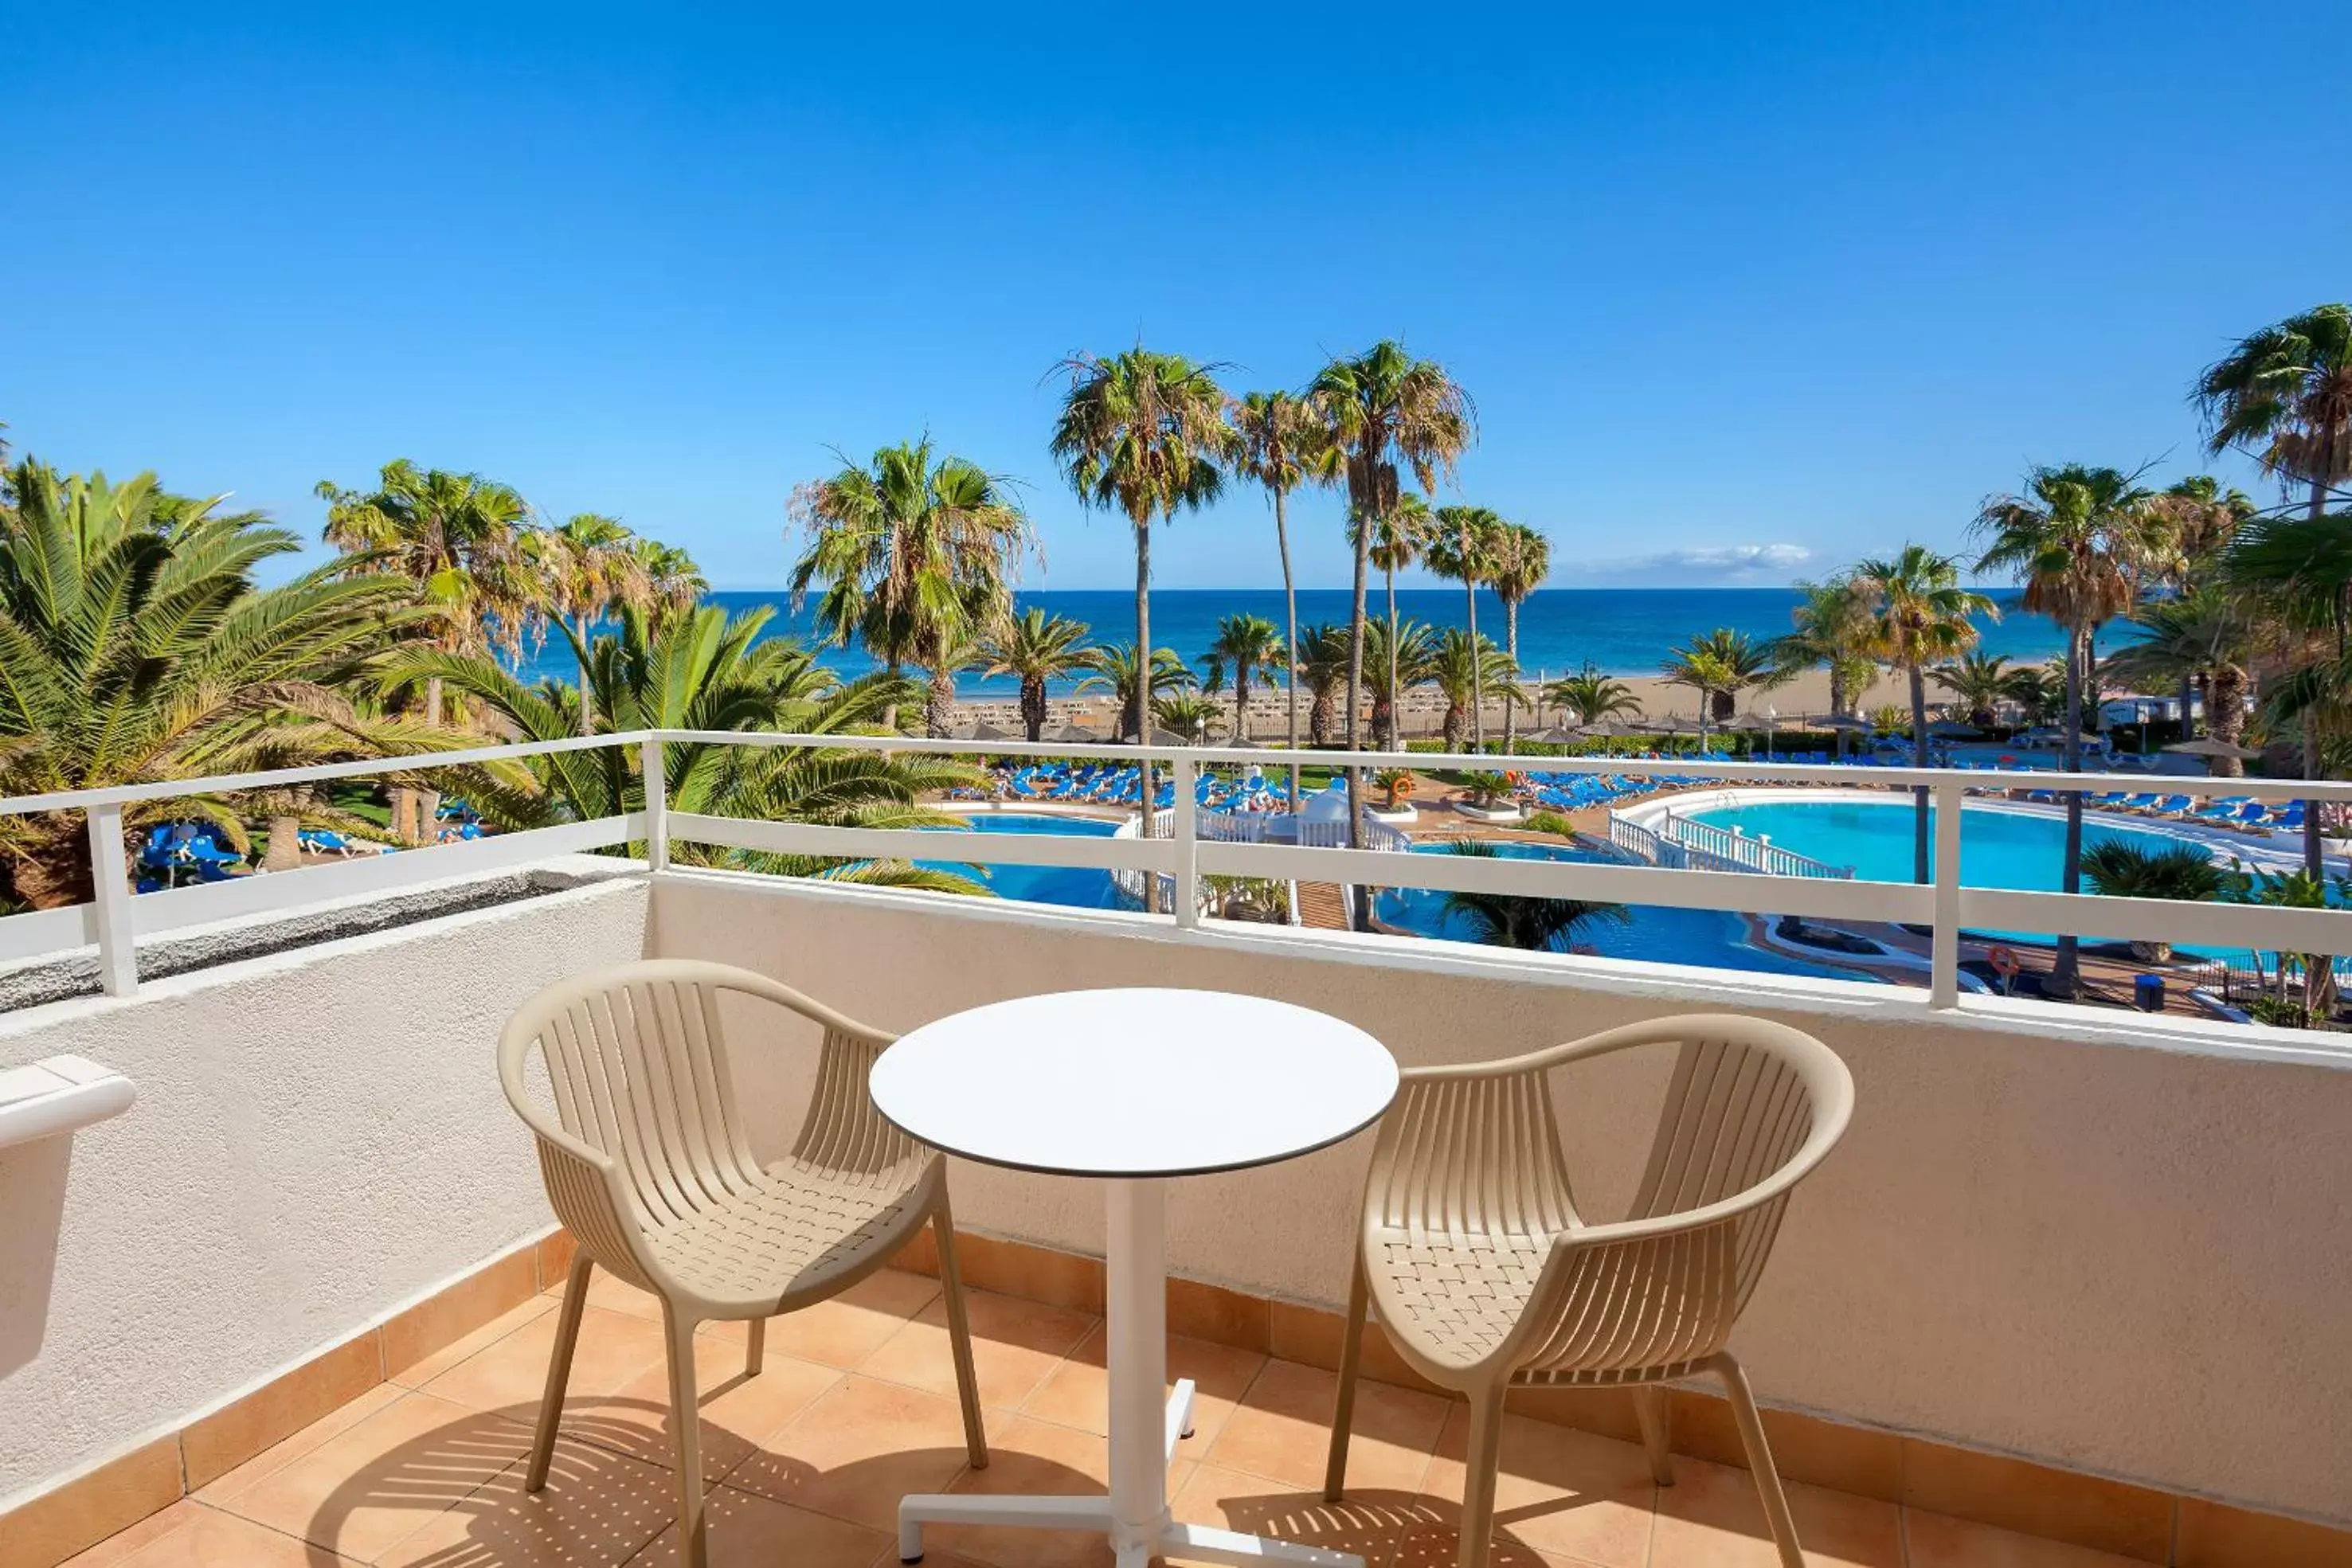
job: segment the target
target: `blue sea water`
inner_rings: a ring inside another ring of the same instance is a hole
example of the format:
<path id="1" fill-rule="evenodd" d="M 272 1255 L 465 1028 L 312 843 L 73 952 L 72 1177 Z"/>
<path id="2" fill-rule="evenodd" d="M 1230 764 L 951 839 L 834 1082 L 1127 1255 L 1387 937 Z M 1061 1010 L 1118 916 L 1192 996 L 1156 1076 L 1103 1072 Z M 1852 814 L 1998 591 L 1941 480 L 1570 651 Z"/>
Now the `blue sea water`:
<path id="1" fill-rule="evenodd" d="M 1529 673 L 1548 676 L 1575 670 L 1588 660 L 1613 675 L 1654 674 L 1669 650 L 1690 637 L 1724 626 L 1762 640 L 1787 632 L 1799 597 L 1793 590 L 1774 588 L 1564 589 L 1539 590 L 1520 610 L 1520 659 Z M 1158 590 L 1151 596 L 1153 642 L 1175 651 L 1196 668 L 1223 616 L 1247 612 L 1284 624 L 1284 595 L 1276 590 Z M 1102 641 L 1132 641 L 1134 609 L 1130 591 L 1024 591 L 1017 602 L 1086 622 Z M 1982 650 L 2027 663 L 2046 659 L 2063 651 L 2063 635 L 2052 621 L 2019 610 L 2015 590 L 1992 591 L 2003 618 L 1981 625 Z M 1398 591 L 1400 614 L 1444 628 L 1466 624 L 1465 596 L 1457 590 L 1413 589 Z M 736 613 L 763 604 L 775 610 L 771 633 L 807 635 L 813 618 L 792 616 L 786 594 L 728 590 L 711 594 L 709 601 Z M 1316 589 L 1298 592 L 1300 624 L 1347 623 L 1350 597 L 1349 591 Z M 526 677 L 575 678 L 570 647 L 558 636 L 525 661 Z M 969 674 L 958 680 L 961 695 L 1003 697 L 1015 694 L 1015 683 Z M 827 650 L 826 661 L 847 676 L 874 667 L 860 646 Z M 1499 601 L 1480 595 L 1478 627 L 1500 643 L 1505 622 Z M 1385 609 L 1377 582 L 1370 598 L 1374 614 Z M 2111 627 L 2102 649 L 2116 639 Z"/>

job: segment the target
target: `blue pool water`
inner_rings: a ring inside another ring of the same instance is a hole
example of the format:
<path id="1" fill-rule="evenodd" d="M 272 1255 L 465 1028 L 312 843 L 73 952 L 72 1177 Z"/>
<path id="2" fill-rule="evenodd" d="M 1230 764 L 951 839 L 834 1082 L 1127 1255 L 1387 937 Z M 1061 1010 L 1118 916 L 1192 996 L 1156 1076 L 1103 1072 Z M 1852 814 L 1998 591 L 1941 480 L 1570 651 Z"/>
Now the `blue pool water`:
<path id="1" fill-rule="evenodd" d="M 1761 803 L 1687 813 L 1692 821 L 1769 837 L 1774 844 L 1833 864 L 1853 865 L 1858 879 L 1909 883 L 1914 877 L 1915 807 L 1909 800 L 1891 797 L 1884 800 L 1840 800 Z M 1961 879 L 1965 885 L 2019 891 L 2060 891 L 2064 829 L 2063 819 L 1970 806 L 1962 817 Z M 2117 824 L 2093 812 L 2084 813 L 2084 847 L 2109 841 L 2129 841 L 2148 848 L 2189 841 L 2179 835 Z M 1930 810 L 1931 866 L 1934 811 Z"/>
<path id="2" fill-rule="evenodd" d="M 1121 908 L 1125 902 L 1108 873 L 1096 869 L 1016 865 L 982 866 L 961 862 L 940 860 L 918 862 L 927 867 L 971 876 L 984 883 L 1003 898 L 1087 908 Z M 1108 820 L 1039 813 L 973 812 L 967 819 L 975 832 L 1109 837 L 1118 825 Z"/>
<path id="3" fill-rule="evenodd" d="M 1630 925 L 1597 919 L 1579 926 L 1572 939 L 1575 947 L 1612 957 L 1785 975 L 1868 979 L 1857 971 L 1813 964 L 1756 948 L 1745 942 L 1746 925 L 1737 914 L 1707 910 L 1635 906 Z M 1383 889 L 1374 903 L 1374 916 L 1384 925 L 1420 936 L 1456 941 L 1476 941 L 1472 927 L 1447 909 L 1445 892 L 1423 889 Z M 1594 862 L 1610 857 L 1561 846 L 1501 841 L 1496 845 L 1501 858 Z M 1416 845 L 1415 853 L 1447 853 L 1446 844 Z"/>

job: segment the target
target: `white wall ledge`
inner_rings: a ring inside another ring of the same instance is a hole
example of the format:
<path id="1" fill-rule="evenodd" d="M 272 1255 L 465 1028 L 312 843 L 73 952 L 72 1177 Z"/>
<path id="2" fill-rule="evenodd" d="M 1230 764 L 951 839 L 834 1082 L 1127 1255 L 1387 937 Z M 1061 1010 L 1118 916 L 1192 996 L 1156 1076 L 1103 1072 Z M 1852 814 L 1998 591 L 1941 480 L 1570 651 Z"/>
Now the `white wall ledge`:
<path id="1" fill-rule="evenodd" d="M 131 1080 L 113 1070 L 76 1055 L 57 1055 L 31 1064 L 0 1070 L 0 1148 L 72 1132 L 123 1113 L 135 1101 L 136 1090 Z"/>

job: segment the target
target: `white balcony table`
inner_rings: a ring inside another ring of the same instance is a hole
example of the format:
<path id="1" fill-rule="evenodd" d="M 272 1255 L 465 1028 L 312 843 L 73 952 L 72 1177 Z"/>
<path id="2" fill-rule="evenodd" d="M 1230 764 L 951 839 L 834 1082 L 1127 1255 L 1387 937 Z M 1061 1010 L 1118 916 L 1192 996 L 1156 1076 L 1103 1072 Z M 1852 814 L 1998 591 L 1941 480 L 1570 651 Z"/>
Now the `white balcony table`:
<path id="1" fill-rule="evenodd" d="M 1381 1042 L 1350 1024 L 1290 1004 L 1227 993 L 1132 988 L 1055 993 L 984 1006 L 915 1029 L 885 1051 L 871 1073 L 871 1095 L 883 1114 L 917 1139 L 964 1158 L 1024 1171 L 1103 1180 L 1106 1189 L 1109 1476 L 1107 1496 L 908 1495 L 899 1507 L 900 1558 L 919 1562 L 925 1522 L 1076 1530 L 1106 1535 L 1118 1568 L 1141 1568 L 1155 1554 L 1203 1562 L 1363 1568 L 1359 1556 L 1173 1521 L 1166 1488 L 1167 1466 L 1190 1426 L 1191 1380 L 1167 1393 L 1164 1194 L 1169 1180 L 1277 1163 L 1340 1141 L 1377 1120 L 1398 1091 L 1398 1067 Z"/>

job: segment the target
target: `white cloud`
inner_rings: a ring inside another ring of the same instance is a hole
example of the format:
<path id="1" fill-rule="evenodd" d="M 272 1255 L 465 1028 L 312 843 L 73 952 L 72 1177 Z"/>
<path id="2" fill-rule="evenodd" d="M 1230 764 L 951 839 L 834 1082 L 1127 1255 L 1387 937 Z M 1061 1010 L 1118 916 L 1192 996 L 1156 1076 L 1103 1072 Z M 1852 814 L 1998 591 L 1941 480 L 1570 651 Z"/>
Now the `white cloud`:
<path id="1" fill-rule="evenodd" d="M 1648 555 L 1591 560 L 1570 567 L 1578 575 L 1617 578 L 1654 577 L 1673 582 L 1688 582 L 1696 580 L 1724 581 L 1784 578 L 1811 559 L 1811 550 L 1793 543 L 1766 543 L 1676 549 Z"/>

